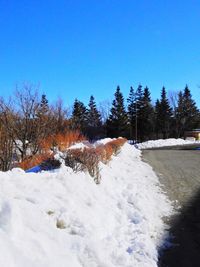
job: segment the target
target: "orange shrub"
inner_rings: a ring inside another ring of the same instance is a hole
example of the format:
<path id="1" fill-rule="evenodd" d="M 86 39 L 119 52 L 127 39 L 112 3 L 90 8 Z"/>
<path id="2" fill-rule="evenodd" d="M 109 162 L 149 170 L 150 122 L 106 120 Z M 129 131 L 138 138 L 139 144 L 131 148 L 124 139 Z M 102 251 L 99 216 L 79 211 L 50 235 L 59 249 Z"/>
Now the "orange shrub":
<path id="1" fill-rule="evenodd" d="M 106 163 L 111 160 L 111 158 L 113 154 L 113 149 L 111 145 L 109 144 L 111 143 L 108 143 L 104 145 L 105 151 L 105 160 L 104 158 L 103 162 Z"/>
<path id="2" fill-rule="evenodd" d="M 106 162 L 106 150 L 104 145 L 101 145 L 97 147 L 96 148 L 95 150 L 96 152 L 99 157 L 99 158 L 102 162 Z"/>
<path id="3" fill-rule="evenodd" d="M 107 143 L 107 145 L 110 145 L 112 147 L 113 151 L 113 152 L 115 155 L 119 152 L 121 148 L 127 141 L 127 139 L 123 138 L 120 138 L 113 140 Z"/>
<path id="4" fill-rule="evenodd" d="M 112 141 L 116 143 L 120 146 L 123 146 L 127 141 L 127 139 L 125 138 L 120 138 L 122 137 L 119 138 L 115 140 Z"/>
<path id="5" fill-rule="evenodd" d="M 104 145 L 100 145 L 95 148 L 73 149 L 68 150 L 65 159 L 65 164 L 70 167 L 75 171 L 83 171 L 88 170 L 89 174 L 93 177 L 94 177 L 96 182 L 99 182 L 100 178 L 99 169 L 98 165 L 100 160 L 101 161 L 106 164 L 111 158 L 114 153 L 116 155 L 127 140 L 124 138 L 119 138 L 109 142 Z"/>
<path id="6" fill-rule="evenodd" d="M 113 140 L 109 142 L 104 145 L 101 145 L 96 148 L 96 150 L 100 157 L 100 160 L 104 163 L 108 163 L 106 162 L 110 161 L 112 155 L 114 154 L 116 155 L 119 151 L 122 145 L 124 145 L 127 140 L 124 138 L 119 138 L 114 140 Z"/>
<path id="7" fill-rule="evenodd" d="M 66 151 L 66 149 L 76 142 L 80 142 L 86 140 L 86 139 L 80 132 L 76 130 L 77 131 L 68 131 L 65 133 L 60 133 L 53 135 L 50 136 L 40 142 L 40 146 L 42 151 L 46 151 L 53 150 L 56 148 L 57 148 L 61 151 Z"/>
<path id="8" fill-rule="evenodd" d="M 83 171 L 87 170 L 92 177 L 94 177 L 95 182 L 99 184 L 100 178 L 99 168 L 98 164 L 100 160 L 100 156 L 97 152 L 95 148 L 84 148 L 83 150 L 81 149 L 72 149 L 68 150 L 65 159 L 65 165 L 71 167 L 75 172 L 79 171 Z"/>
<path id="9" fill-rule="evenodd" d="M 64 159 L 65 159 L 65 165 L 68 166 L 74 170 L 75 172 L 79 171 L 83 171 L 87 168 L 86 167 L 83 163 L 81 159 L 82 151 L 81 149 L 72 149 L 68 150 Z"/>
<path id="10" fill-rule="evenodd" d="M 49 152 L 52 147 L 57 147 L 61 151 L 66 151 L 66 155 L 64 159 L 65 161 L 65 165 L 71 167 L 75 172 L 88 170 L 89 174 L 93 177 L 97 184 L 100 182 L 99 163 L 101 161 L 106 164 L 108 162 L 109 162 L 113 154 L 117 154 L 122 146 L 127 140 L 124 138 L 120 138 L 113 140 L 109 142 L 104 145 L 97 146 L 96 148 L 72 149 L 67 150 L 67 148 L 76 142 L 85 140 L 84 136 L 83 136 L 77 131 L 71 131 L 65 134 L 58 134 L 50 136 L 41 142 L 42 151 L 43 153 L 30 157 L 23 161 L 18 166 L 25 170 L 29 169 L 35 166 L 47 163 L 51 165 L 52 163 L 54 153 Z M 60 165 L 55 162 L 56 166 Z"/>
<path id="11" fill-rule="evenodd" d="M 39 165 L 46 160 L 53 157 L 54 156 L 49 153 L 47 153 L 43 154 L 35 155 L 25 159 L 25 160 L 19 163 L 18 166 L 19 167 L 25 170 L 29 169 L 35 166 Z"/>

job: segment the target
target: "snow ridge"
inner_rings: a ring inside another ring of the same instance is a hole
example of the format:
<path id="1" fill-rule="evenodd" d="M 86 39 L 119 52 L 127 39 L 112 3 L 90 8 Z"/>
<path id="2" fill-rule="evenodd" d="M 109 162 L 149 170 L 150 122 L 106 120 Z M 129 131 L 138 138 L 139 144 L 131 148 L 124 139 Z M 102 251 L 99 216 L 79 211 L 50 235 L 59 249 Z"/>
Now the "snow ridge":
<path id="1" fill-rule="evenodd" d="M 170 139 L 165 139 L 151 140 L 144 142 L 136 144 L 137 148 L 141 149 L 154 148 L 159 147 L 172 146 L 185 145 L 196 144 L 200 142 L 198 141 L 185 140 L 180 138 L 177 139 L 173 138 L 168 138 Z"/>
<path id="2" fill-rule="evenodd" d="M 6 173 L 0 172 L 0 266 L 13 267 L 67 267 L 115 267 L 119 266 L 128 267 L 157 267 L 157 247 L 163 243 L 165 226 L 162 220 L 162 216 L 168 216 L 173 208 L 159 187 L 158 179 L 149 165 L 141 161 L 141 151 L 126 143 L 120 152 L 108 165 L 100 164 L 102 181 L 100 185 L 96 185 L 88 173 L 74 173 L 68 166 L 52 172 L 32 173 L 26 173 L 19 168 Z M 62 223 L 62 227 L 58 228 L 58 221 Z"/>

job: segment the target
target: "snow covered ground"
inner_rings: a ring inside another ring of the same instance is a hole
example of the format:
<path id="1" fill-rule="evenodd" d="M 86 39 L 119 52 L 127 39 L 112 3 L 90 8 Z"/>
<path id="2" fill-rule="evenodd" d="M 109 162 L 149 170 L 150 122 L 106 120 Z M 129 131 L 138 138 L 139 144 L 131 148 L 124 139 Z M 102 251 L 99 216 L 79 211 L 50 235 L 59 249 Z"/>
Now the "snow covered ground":
<path id="1" fill-rule="evenodd" d="M 159 147 L 170 146 L 183 145 L 190 144 L 199 143 L 199 141 L 186 140 L 179 138 L 180 139 L 171 138 L 169 139 L 164 139 L 152 140 L 137 144 L 137 146 L 139 149 L 154 148 Z"/>
<path id="2" fill-rule="evenodd" d="M 162 244 L 165 226 L 161 218 L 170 214 L 172 209 L 170 204 L 161 190 L 158 183 L 158 179 L 150 166 L 140 160 L 140 151 L 129 144 L 125 144 L 120 153 L 107 165 L 101 164 L 101 173 L 102 179 L 99 185 L 95 184 L 92 178 L 86 173 L 73 173 L 69 167 L 63 167 L 53 172 L 31 173 L 26 173 L 20 169 L 14 169 L 6 173 L 0 172 L 0 266 L 13 267 L 113 267 L 121 266 L 126 267 L 157 267 L 157 247 Z"/>

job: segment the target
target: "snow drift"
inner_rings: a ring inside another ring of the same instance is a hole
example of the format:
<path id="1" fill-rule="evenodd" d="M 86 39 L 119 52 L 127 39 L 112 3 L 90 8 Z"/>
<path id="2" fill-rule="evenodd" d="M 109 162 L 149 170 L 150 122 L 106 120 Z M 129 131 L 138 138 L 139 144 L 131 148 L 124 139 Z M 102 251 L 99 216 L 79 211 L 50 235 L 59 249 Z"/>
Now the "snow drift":
<path id="1" fill-rule="evenodd" d="M 101 175 L 102 179 L 100 185 L 96 185 L 88 173 L 73 173 L 72 169 L 64 166 L 55 171 L 36 173 L 26 173 L 20 169 L 14 169 L 6 173 L 0 172 L 0 266 L 13 267 L 91 267 L 114 267 L 118 266 L 129 267 L 157 267 L 157 248 L 163 241 L 164 225 L 161 217 L 171 214 L 171 205 L 161 191 L 158 183 L 158 179 L 150 166 L 140 160 L 140 151 L 130 145 L 125 144 L 120 152 L 108 165 L 100 164 Z"/>
<path id="2" fill-rule="evenodd" d="M 170 138 L 168 139 L 164 139 L 152 140 L 137 144 L 137 148 L 142 149 L 152 148 L 161 147 L 170 146 L 185 145 L 194 144 L 195 142 L 195 141 L 181 139 L 181 138 L 176 139 L 174 138 Z M 199 142 L 197 141 L 196 141 L 197 144 Z"/>

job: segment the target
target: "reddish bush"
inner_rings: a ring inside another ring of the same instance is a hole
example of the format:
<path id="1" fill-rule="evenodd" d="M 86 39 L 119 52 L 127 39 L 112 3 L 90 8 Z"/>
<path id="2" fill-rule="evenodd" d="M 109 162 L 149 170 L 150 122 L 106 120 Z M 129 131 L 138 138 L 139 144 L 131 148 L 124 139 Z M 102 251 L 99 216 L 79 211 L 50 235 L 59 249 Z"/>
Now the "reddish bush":
<path id="1" fill-rule="evenodd" d="M 81 161 L 82 153 L 83 153 L 81 149 L 72 149 L 68 150 L 64 159 L 65 161 L 65 165 L 71 168 L 76 172 L 81 171 L 85 171 L 87 166 L 83 165 L 82 159 Z"/>
<path id="2" fill-rule="evenodd" d="M 54 152 L 55 148 L 57 148 L 61 151 L 66 151 L 66 149 L 76 142 L 80 142 L 86 140 L 86 138 L 78 131 L 68 131 L 65 133 L 59 133 L 48 137 L 44 140 L 42 140 L 40 144 L 41 150 L 47 152 L 45 151 L 53 150 Z"/>
<path id="3" fill-rule="evenodd" d="M 107 145 L 111 146 L 114 154 L 116 155 L 120 150 L 123 145 L 127 142 L 127 139 L 123 138 L 120 138 L 113 140 L 107 143 Z"/>
<path id="4" fill-rule="evenodd" d="M 35 166 L 39 165 L 46 160 L 53 157 L 54 156 L 49 153 L 44 153 L 46 154 L 41 154 L 32 156 L 27 158 L 23 161 L 18 164 L 19 167 L 25 170 L 29 169 Z"/>
<path id="5" fill-rule="evenodd" d="M 115 155 L 119 152 L 121 148 L 127 140 L 124 138 L 119 138 L 114 140 L 113 140 L 109 142 L 104 145 L 102 145 L 96 148 L 97 153 L 100 155 L 100 160 L 104 163 L 106 163 L 111 160 L 111 158 L 113 154 Z"/>
<path id="6" fill-rule="evenodd" d="M 100 160 L 104 163 L 108 163 L 106 162 L 110 161 L 112 155 L 114 154 L 116 155 L 119 151 L 121 147 L 127 140 L 123 138 L 119 138 L 115 140 L 113 140 L 104 145 L 101 145 L 95 148 L 91 148 L 77 149 L 71 149 L 67 151 L 65 159 L 65 164 L 73 169 L 75 172 L 88 170 L 89 174 L 93 177 L 98 184 L 100 180 L 99 167 L 98 165 Z"/>
<path id="7" fill-rule="evenodd" d="M 104 145 L 101 145 L 97 147 L 96 148 L 95 150 L 96 152 L 99 157 L 100 161 L 105 162 L 106 162 L 106 150 Z"/>
<path id="8" fill-rule="evenodd" d="M 111 158 L 113 154 L 113 150 L 112 146 L 108 143 L 104 145 L 105 151 L 105 159 L 103 159 L 103 162 L 106 163 L 111 160 Z"/>
<path id="9" fill-rule="evenodd" d="M 79 149 L 72 149 L 68 150 L 65 158 L 65 162 L 66 166 L 68 166 L 72 168 L 75 172 L 79 171 L 83 171 L 87 170 L 92 177 L 94 177 L 95 182 L 98 183 L 100 182 L 100 177 L 98 164 L 100 160 L 100 156 L 97 152 L 95 148 L 84 148 L 83 150 Z"/>
<path id="10" fill-rule="evenodd" d="M 95 148 L 71 149 L 67 150 L 66 155 L 64 159 L 65 161 L 65 165 L 71 167 L 75 172 L 80 171 L 86 171 L 86 169 L 98 184 L 100 181 L 99 165 L 99 161 L 106 163 L 110 160 L 113 154 L 117 154 L 122 146 L 127 140 L 123 138 L 119 138 L 109 142 L 104 145 L 101 145 Z M 49 152 L 51 147 L 57 147 L 60 151 L 64 151 L 68 147 L 75 142 L 85 140 L 84 137 L 77 132 L 70 132 L 65 135 L 61 134 L 54 135 L 46 139 L 43 145 L 43 151 L 47 151 L 41 154 L 30 157 L 25 160 L 19 164 L 19 168 L 20 167 L 26 170 L 35 166 L 39 165 L 45 169 L 54 168 L 60 167 L 60 162 L 54 160 L 53 155 Z"/>
<path id="11" fill-rule="evenodd" d="M 120 146 L 123 146 L 127 141 L 127 139 L 125 138 L 120 138 L 122 137 L 119 138 L 115 140 L 112 141 L 116 143 Z"/>

